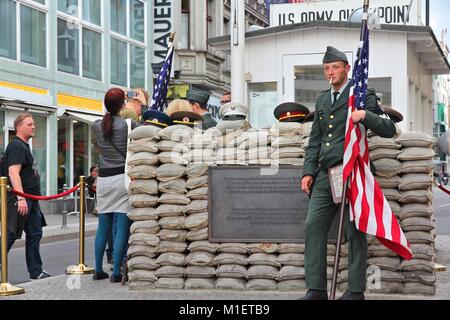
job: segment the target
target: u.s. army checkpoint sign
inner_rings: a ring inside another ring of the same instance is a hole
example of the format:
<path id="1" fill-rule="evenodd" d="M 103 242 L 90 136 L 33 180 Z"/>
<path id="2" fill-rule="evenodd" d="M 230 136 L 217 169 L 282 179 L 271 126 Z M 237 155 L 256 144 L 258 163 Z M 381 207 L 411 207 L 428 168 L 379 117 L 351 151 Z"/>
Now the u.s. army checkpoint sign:
<path id="1" fill-rule="evenodd" d="M 360 0 L 345 0 L 337 1 L 308 2 L 285 4 L 272 4 L 270 8 L 270 23 L 272 27 L 289 24 L 302 23 L 320 20 L 325 21 L 348 21 L 353 11 L 361 7 L 363 2 Z M 379 23 L 386 24 L 395 24 L 420 25 L 421 14 L 420 1 L 413 1 L 411 6 L 411 0 L 370 0 L 370 8 L 377 13 L 379 19 Z"/>
<path id="2" fill-rule="evenodd" d="M 294 166 L 281 166 L 275 175 L 261 175 L 261 167 L 210 167 L 209 172 L 209 242 L 290 243 L 304 243 L 305 225 L 309 202 L 307 195 L 301 189 L 300 183 L 302 176 L 303 168 Z M 337 218 L 329 233 L 330 242 L 334 242 L 337 237 Z"/>

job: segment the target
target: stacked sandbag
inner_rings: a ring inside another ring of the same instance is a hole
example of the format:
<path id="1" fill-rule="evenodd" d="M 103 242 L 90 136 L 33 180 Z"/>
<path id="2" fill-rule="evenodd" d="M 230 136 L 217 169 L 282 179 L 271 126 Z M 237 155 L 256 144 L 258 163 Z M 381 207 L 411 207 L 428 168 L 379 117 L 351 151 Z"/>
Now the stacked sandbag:
<path id="1" fill-rule="evenodd" d="M 283 291 L 300 291 L 305 290 L 306 286 L 305 281 L 304 256 L 305 250 L 305 244 L 295 244 L 283 243 L 278 246 L 278 255 L 277 262 L 280 264 L 280 268 L 278 282 L 278 290 Z"/>
<path id="2" fill-rule="evenodd" d="M 217 136 L 217 147 L 214 154 L 214 163 L 218 165 L 238 165 L 243 166 L 247 165 L 245 158 L 246 151 L 245 148 L 239 148 L 239 146 L 243 141 L 242 137 L 246 131 L 241 128 L 240 129 L 230 130 L 226 130 L 221 136 Z"/>
<path id="3" fill-rule="evenodd" d="M 291 165 L 302 166 L 304 162 L 305 151 L 308 144 L 310 132 L 310 124 L 288 123 L 277 123 L 270 128 L 271 142 L 271 153 L 270 157 L 273 165 Z"/>
<path id="4" fill-rule="evenodd" d="M 216 289 L 224 290 L 241 291 L 246 290 L 246 280 L 248 277 L 248 272 L 247 268 L 248 264 L 247 260 L 249 251 L 246 243 L 220 243 L 218 249 L 218 253 L 213 260 L 216 266 L 216 284 L 215 282 Z"/>
<path id="5" fill-rule="evenodd" d="M 129 145 L 128 166 L 128 175 L 132 180 L 129 186 L 130 202 L 132 209 L 127 216 L 133 223 L 130 229 L 129 247 L 127 252 L 130 287 L 134 290 L 147 289 L 154 288 L 157 277 L 155 272 L 159 267 L 156 261 L 160 242 L 160 238 L 156 235 L 160 229 L 156 208 L 158 204 L 158 181 L 156 181 L 158 160 L 157 135 L 160 129 L 153 126 L 143 126 L 137 128 L 131 132 L 129 137 L 131 141 Z"/>
<path id="6" fill-rule="evenodd" d="M 251 130 L 243 132 L 244 133 L 237 138 L 238 149 L 244 151 L 244 155 L 239 159 L 245 161 L 249 165 L 270 165 L 271 163 L 270 157 L 271 153 L 271 140 L 269 131 L 265 130 L 259 130 L 251 129 Z"/>
<path id="7" fill-rule="evenodd" d="M 187 218 L 185 215 L 186 206 L 190 205 L 192 201 L 187 196 L 188 191 L 186 178 L 187 166 L 189 161 L 185 159 L 185 154 L 189 152 L 192 139 L 194 133 L 192 128 L 185 126 L 176 125 L 167 128 L 160 131 L 158 135 L 160 139 L 158 143 L 159 155 L 159 160 L 161 164 L 157 170 L 157 177 L 159 184 L 159 193 L 158 206 L 156 210 L 159 218 L 158 222 L 161 229 L 157 234 L 160 239 L 159 256 L 157 260 L 160 266 L 156 271 L 158 279 L 155 284 L 156 288 L 165 289 L 183 289 L 184 285 L 186 258 L 186 250 L 188 246 L 186 239 L 188 231 L 185 225 Z"/>
<path id="8" fill-rule="evenodd" d="M 216 271 L 214 259 L 219 247 L 218 244 L 209 243 L 208 241 L 201 240 L 191 242 L 188 247 L 189 254 L 186 257 L 186 268 L 185 272 L 186 276 L 185 289 L 195 290 L 200 289 L 206 290 L 215 289 L 215 283 Z"/>
<path id="9" fill-rule="evenodd" d="M 399 186 L 400 196 L 399 201 L 401 205 L 400 220 L 402 228 L 408 241 L 412 245 L 413 259 L 409 261 L 401 261 L 401 267 L 405 280 L 403 294 L 414 294 L 435 295 L 435 250 L 433 245 L 435 238 L 435 225 L 432 202 L 432 160 L 435 154 L 433 149 L 434 139 L 425 133 L 417 132 L 407 132 L 400 135 L 396 141 L 402 145 L 402 153 L 397 157 L 401 163 L 401 182 Z"/>
<path id="10" fill-rule="evenodd" d="M 277 244 L 272 244 L 255 243 L 251 244 L 248 244 L 249 255 L 246 260 L 248 264 L 246 290 L 262 290 L 266 291 L 271 290 L 277 290 L 281 264 L 278 260 L 279 256 L 278 257 L 279 245 Z"/>

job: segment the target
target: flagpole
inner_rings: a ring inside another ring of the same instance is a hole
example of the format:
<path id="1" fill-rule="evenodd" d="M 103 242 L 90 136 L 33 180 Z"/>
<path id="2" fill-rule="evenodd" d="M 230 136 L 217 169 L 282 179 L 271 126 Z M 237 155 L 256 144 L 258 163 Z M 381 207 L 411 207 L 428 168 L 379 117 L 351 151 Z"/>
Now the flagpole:
<path id="1" fill-rule="evenodd" d="M 334 265 L 330 296 L 330 300 L 335 300 L 336 294 L 337 279 L 339 268 L 340 255 L 342 242 L 343 228 L 344 217 L 346 202 L 348 183 L 349 185 L 349 178 L 347 178 L 344 184 L 341 207 L 340 210 L 340 216 L 338 233 Z M 368 21 L 367 17 L 369 6 L 369 0 L 364 0 L 363 13 L 362 25 L 361 26 L 360 41 L 364 41 L 364 30 L 366 29 Z M 362 48 L 360 46 L 358 49 L 357 57 L 359 57 L 361 53 Z"/>

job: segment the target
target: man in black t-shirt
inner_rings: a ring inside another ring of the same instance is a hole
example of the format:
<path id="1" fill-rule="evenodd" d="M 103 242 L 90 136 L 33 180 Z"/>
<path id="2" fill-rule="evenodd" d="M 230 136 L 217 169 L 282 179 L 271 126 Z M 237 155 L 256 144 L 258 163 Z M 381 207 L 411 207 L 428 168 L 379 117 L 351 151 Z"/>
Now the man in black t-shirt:
<path id="1" fill-rule="evenodd" d="M 45 220 L 39 206 L 39 202 L 8 193 L 8 252 L 17 238 L 20 239 L 23 231 L 26 233 L 26 262 L 31 281 L 46 278 L 50 276 L 42 267 L 42 262 L 40 254 L 40 243 L 42 236 L 42 227 L 46 225 Z M 35 133 L 35 125 L 31 114 L 27 113 L 23 113 L 16 117 L 14 125 L 16 136 L 7 147 L 4 156 L 2 164 L 3 166 L 2 170 L 8 178 L 8 183 L 13 189 L 22 193 L 34 195 L 41 195 L 40 184 L 40 177 L 34 162 L 34 158 L 28 143 Z"/>

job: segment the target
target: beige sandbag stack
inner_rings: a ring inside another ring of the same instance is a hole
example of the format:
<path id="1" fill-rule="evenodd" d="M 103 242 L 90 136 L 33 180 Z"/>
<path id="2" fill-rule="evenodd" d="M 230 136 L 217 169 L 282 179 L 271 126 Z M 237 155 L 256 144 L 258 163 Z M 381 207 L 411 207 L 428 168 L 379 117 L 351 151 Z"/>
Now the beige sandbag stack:
<path id="1" fill-rule="evenodd" d="M 305 281 L 304 256 L 305 248 L 305 244 L 292 244 L 284 243 L 279 245 L 278 250 L 278 255 L 277 262 L 280 264 L 280 268 L 278 282 L 278 290 L 283 291 L 300 291 L 305 290 L 306 286 Z"/>
<path id="2" fill-rule="evenodd" d="M 130 288 L 134 290 L 149 289 L 155 287 L 155 283 L 157 279 L 155 271 L 159 266 L 156 262 L 160 240 L 156 234 L 160 231 L 156 209 L 158 202 L 158 182 L 156 179 L 158 162 L 158 150 L 157 145 L 158 141 L 157 134 L 160 130 L 153 126 L 143 126 L 135 129 L 130 135 L 131 142 L 129 146 L 128 167 L 128 174 L 132 181 L 129 186 L 130 202 L 132 209 L 127 216 L 133 223 L 130 229 L 131 235 L 129 239 L 128 258 L 128 264 Z"/>
<path id="3" fill-rule="evenodd" d="M 405 279 L 403 293 L 408 294 L 414 294 L 435 295 L 435 251 L 434 244 L 436 233 L 432 202 L 432 185 L 433 181 L 432 174 L 432 160 L 435 154 L 432 148 L 434 140 L 431 136 L 420 132 L 405 132 L 397 138 L 397 143 L 402 144 L 402 153 L 397 157 L 401 163 L 401 182 L 399 186 L 400 196 L 399 201 L 401 205 L 400 218 L 402 228 L 408 241 L 412 245 L 413 260 L 401 262 L 401 268 Z"/>
<path id="4" fill-rule="evenodd" d="M 248 277 L 248 272 L 247 268 L 248 264 L 247 259 L 249 250 L 247 244 L 243 243 L 220 243 L 218 249 L 218 253 L 213 260 L 216 266 L 216 284 L 215 282 L 216 289 L 224 290 L 241 291 L 246 290 L 246 281 Z"/>
<path id="5" fill-rule="evenodd" d="M 240 156 L 239 160 L 245 161 L 249 165 L 270 165 L 271 163 L 270 157 L 271 153 L 271 139 L 269 131 L 263 130 L 249 129 L 251 130 L 245 131 L 237 138 L 238 150 L 244 151 L 244 155 Z"/>
<path id="6" fill-rule="evenodd" d="M 279 245 L 277 244 L 252 243 L 248 245 L 249 255 L 246 260 L 248 264 L 246 290 L 262 290 L 266 291 L 271 290 L 277 290 L 281 264 L 278 260 L 279 256 L 278 257 Z"/>
<path id="7" fill-rule="evenodd" d="M 271 140 L 271 152 L 270 157 L 273 165 L 291 165 L 302 166 L 304 163 L 305 151 L 308 144 L 311 128 L 310 124 L 301 124 L 292 122 L 294 123 L 278 123 L 272 126 L 270 130 Z"/>
<path id="8" fill-rule="evenodd" d="M 381 188 L 395 216 L 399 219 L 400 209 L 400 194 L 398 187 L 401 182 L 400 174 L 401 164 L 397 159 L 401 152 L 401 145 L 396 142 L 396 138 L 401 132 L 397 126 L 397 133 L 395 137 L 391 138 L 382 138 L 371 133 L 369 135 L 369 142 L 370 158 L 375 170 L 374 176 Z M 374 236 L 368 236 L 368 256 L 367 279 L 367 291 L 372 293 L 387 294 L 401 293 L 403 289 L 403 275 L 400 266 L 400 258 L 394 253 L 381 244 Z"/>
<path id="9" fill-rule="evenodd" d="M 159 193 L 158 206 L 156 210 L 159 218 L 158 222 L 161 229 L 157 235 L 160 239 L 160 243 L 157 260 L 160 266 L 156 271 L 156 275 L 158 279 L 155 284 L 156 288 L 163 289 L 183 289 L 185 280 L 185 270 L 187 255 L 186 251 L 188 246 L 186 239 L 188 231 L 185 225 L 187 218 L 185 214 L 186 207 L 192 203 L 191 199 L 187 197 L 188 190 L 186 177 L 187 167 L 189 161 L 185 159 L 185 155 L 190 151 L 190 146 L 194 133 L 193 129 L 186 126 L 175 125 L 167 128 L 160 131 L 158 135 L 160 139 L 158 143 L 160 165 L 157 171 L 157 178 L 159 182 Z"/>

